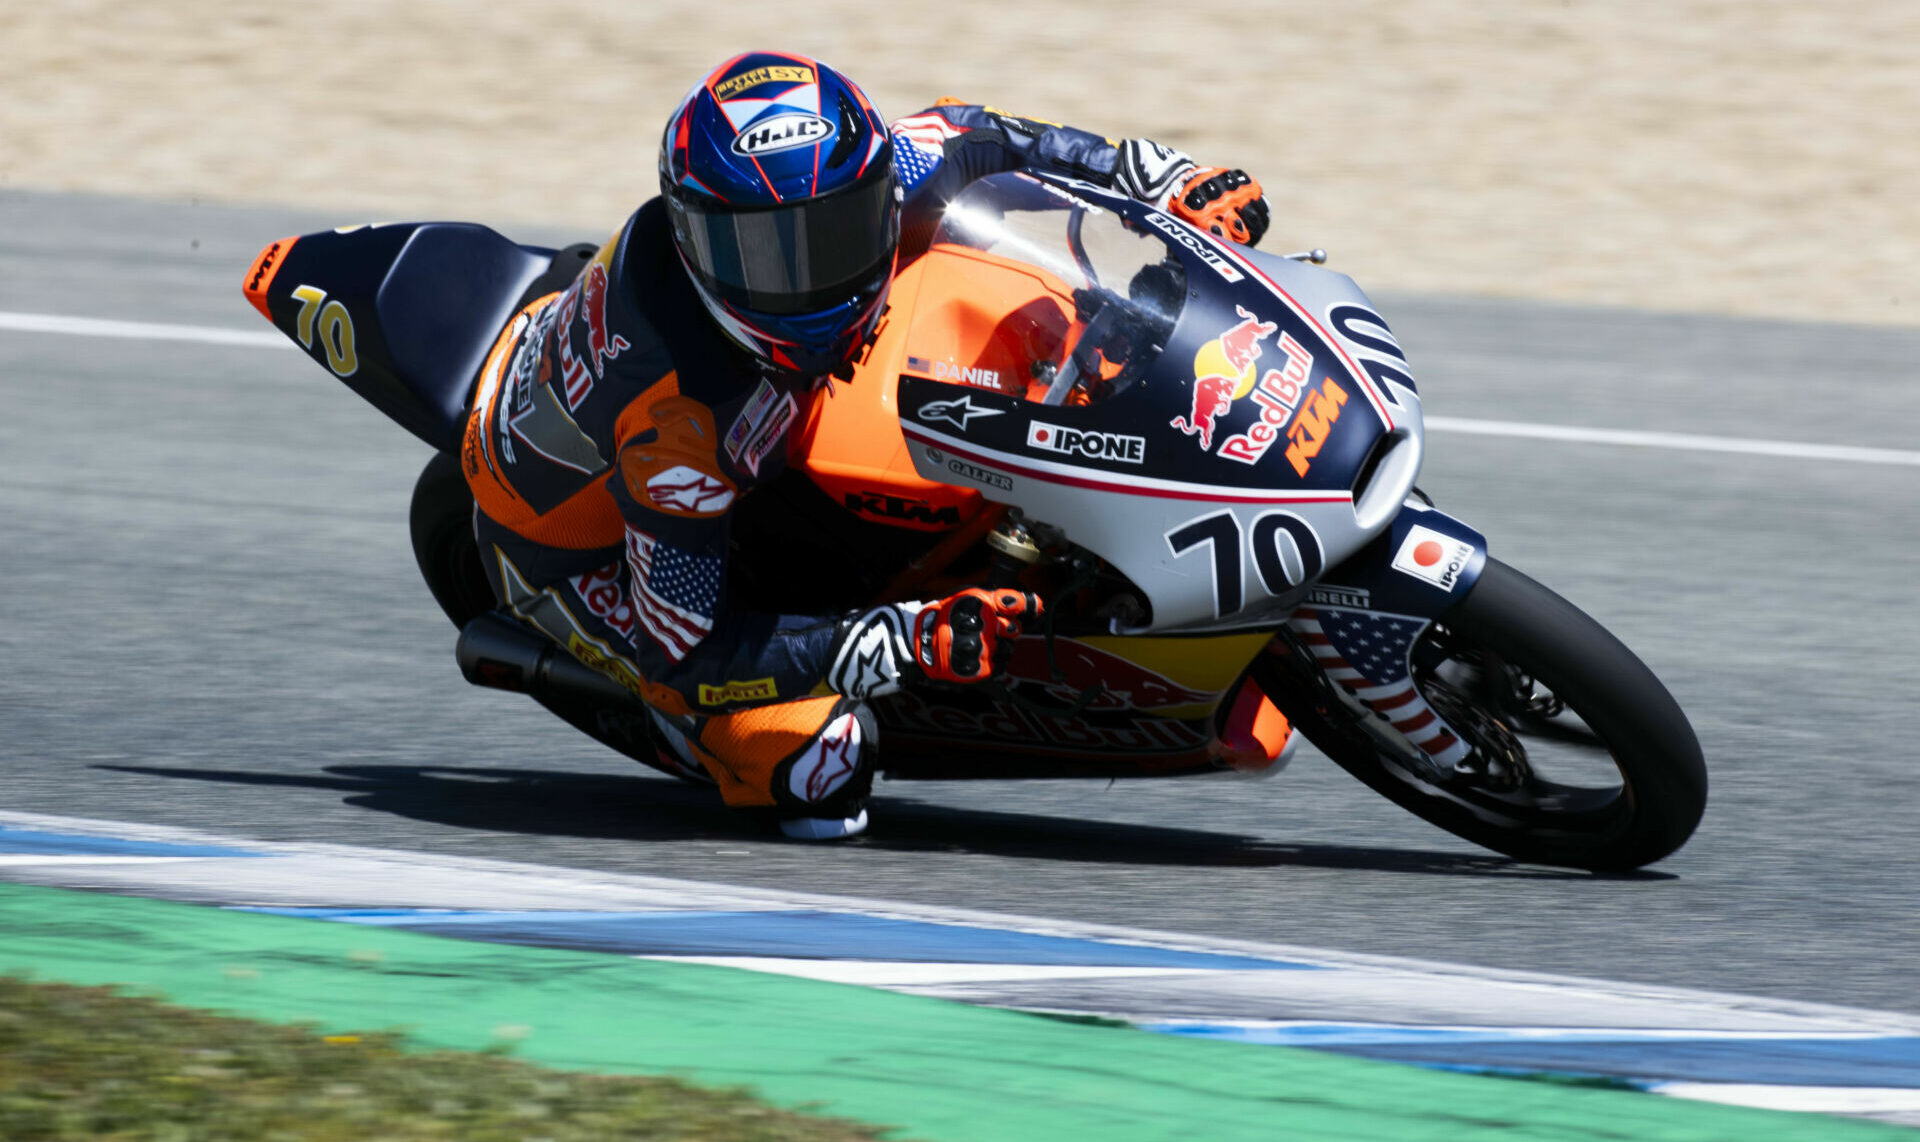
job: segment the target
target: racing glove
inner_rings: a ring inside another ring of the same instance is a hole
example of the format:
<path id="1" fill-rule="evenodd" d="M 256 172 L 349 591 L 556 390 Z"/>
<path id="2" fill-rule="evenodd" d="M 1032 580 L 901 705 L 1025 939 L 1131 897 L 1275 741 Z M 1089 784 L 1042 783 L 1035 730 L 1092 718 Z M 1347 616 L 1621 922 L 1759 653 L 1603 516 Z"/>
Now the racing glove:
<path id="1" fill-rule="evenodd" d="M 1216 168 L 1199 169 L 1184 182 L 1171 204 L 1171 212 L 1184 221 L 1240 244 L 1254 246 L 1269 228 L 1270 211 L 1260 184 L 1243 170 Z"/>
<path id="2" fill-rule="evenodd" d="M 1213 167 L 1200 169 L 1187 154 L 1147 139 L 1128 139 L 1119 144 L 1114 175 L 1115 186 L 1132 197 L 1151 204 L 1215 234 L 1246 245 L 1256 245 L 1267 229 L 1271 214 L 1260 185 L 1242 170 Z"/>
<path id="3" fill-rule="evenodd" d="M 929 681 L 961 684 L 988 681 L 1004 668 L 1026 620 L 1039 617 L 1044 611 L 1038 596 L 1014 590 L 970 588 L 940 601 L 883 605 L 844 620 L 836 639 L 825 683 L 831 691 L 862 699 L 892 694 L 905 686 Z"/>

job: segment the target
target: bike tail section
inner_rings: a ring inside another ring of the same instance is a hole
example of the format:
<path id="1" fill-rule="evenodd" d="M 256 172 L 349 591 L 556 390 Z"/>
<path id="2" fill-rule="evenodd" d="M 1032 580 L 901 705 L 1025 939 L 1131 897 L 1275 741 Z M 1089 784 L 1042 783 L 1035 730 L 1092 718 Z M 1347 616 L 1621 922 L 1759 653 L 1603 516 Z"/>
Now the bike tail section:
<path id="1" fill-rule="evenodd" d="M 470 388 L 493 337 L 512 315 L 523 294 L 550 268 L 553 251 L 523 248 L 484 226 L 450 223 L 360 225 L 282 239 L 265 246 L 249 269 L 243 287 L 249 302 L 317 362 L 394 421 L 440 451 L 457 452 Z"/>

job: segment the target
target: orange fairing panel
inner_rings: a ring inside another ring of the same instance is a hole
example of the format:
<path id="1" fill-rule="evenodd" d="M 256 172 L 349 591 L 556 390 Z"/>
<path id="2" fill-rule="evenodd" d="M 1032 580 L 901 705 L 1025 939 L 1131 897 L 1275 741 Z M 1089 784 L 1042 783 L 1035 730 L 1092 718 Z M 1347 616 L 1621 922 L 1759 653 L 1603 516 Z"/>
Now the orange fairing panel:
<path id="1" fill-rule="evenodd" d="M 1032 397 L 1045 390 L 1046 382 L 1033 376 L 1037 362 L 1059 363 L 1078 329 L 1069 285 L 1032 265 L 965 247 L 940 243 L 900 273 L 892 289 L 890 311 L 850 385 L 835 385 L 813 402 L 807 422 L 793 440 L 792 461 L 838 502 L 866 518 L 920 530 L 947 530 L 974 516 L 985 503 L 978 492 L 922 479 L 915 470 L 898 424 L 897 385 L 901 373 Z"/>
<path id="2" fill-rule="evenodd" d="M 994 389 L 1009 395 L 1028 395 L 1037 363 L 1059 363 L 1075 326 L 1072 290 L 1065 282 L 1030 264 L 963 246 L 938 244 L 914 266 L 922 275 L 900 372 Z"/>
<path id="3" fill-rule="evenodd" d="M 858 365 L 851 383 L 833 383 L 812 401 L 803 424 L 791 437 L 790 464 L 802 470 L 837 502 L 864 518 L 916 530 L 943 531 L 956 527 L 982 510 L 985 500 L 975 491 L 926 480 L 915 472 L 900 426 L 896 397 L 898 376 L 906 353 L 906 340 L 928 260 L 925 256 L 899 274 L 890 292 L 890 307 L 869 350 Z"/>
<path id="4" fill-rule="evenodd" d="M 272 321 L 267 299 L 270 286 L 288 252 L 297 241 L 297 237 L 287 237 L 276 241 L 263 248 L 250 266 L 243 283 L 243 290 L 247 299 L 263 316 Z"/>

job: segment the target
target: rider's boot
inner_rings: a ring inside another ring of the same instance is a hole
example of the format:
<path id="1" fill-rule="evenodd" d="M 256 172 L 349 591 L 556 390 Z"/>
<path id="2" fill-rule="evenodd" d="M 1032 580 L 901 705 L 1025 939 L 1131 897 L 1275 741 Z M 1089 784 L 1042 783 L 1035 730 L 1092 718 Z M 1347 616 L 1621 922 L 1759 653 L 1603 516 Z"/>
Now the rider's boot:
<path id="1" fill-rule="evenodd" d="M 775 818 L 782 835 L 797 841 L 837 841 L 860 835 L 868 826 L 867 801 L 873 778 L 877 739 L 875 722 L 865 703 L 842 697 L 823 697 L 765 706 L 705 718 L 681 733 L 668 719 L 658 718 L 675 753 L 686 753 L 712 776 L 728 806 Z"/>

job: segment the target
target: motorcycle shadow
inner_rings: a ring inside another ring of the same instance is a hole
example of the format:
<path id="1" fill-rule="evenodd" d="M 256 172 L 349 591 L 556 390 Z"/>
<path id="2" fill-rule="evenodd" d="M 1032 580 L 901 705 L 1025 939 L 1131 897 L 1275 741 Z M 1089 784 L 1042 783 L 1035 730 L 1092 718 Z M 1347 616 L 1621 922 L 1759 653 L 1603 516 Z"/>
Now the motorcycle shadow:
<path id="1" fill-rule="evenodd" d="M 1280 841 L 1236 833 L 950 807 L 920 802 L 887 800 L 864 841 L 867 846 L 896 852 L 946 852 L 992 855 L 1018 859 L 1121 864 L 1148 867 L 1334 869 L 1527 880 L 1671 880 L 1672 874 L 1645 871 L 1603 874 L 1522 863 L 1494 853 L 1477 854 Z"/>
<path id="2" fill-rule="evenodd" d="M 246 785 L 340 791 L 346 805 L 437 824 L 503 833 L 645 842 L 759 838 L 766 834 L 752 819 L 724 808 L 713 790 L 663 778 L 541 770 L 439 766 L 341 765 L 303 773 L 99 764 L 96 768 L 139 775 Z M 1235 833 L 958 807 L 887 796 L 884 789 L 876 799 L 875 824 L 853 847 L 900 853 L 942 853 L 1155 867 L 1317 868 L 1512 879 L 1581 880 L 1596 879 L 1671 880 L 1672 874 L 1644 871 L 1605 875 L 1521 863 L 1498 855 L 1287 842 Z"/>

